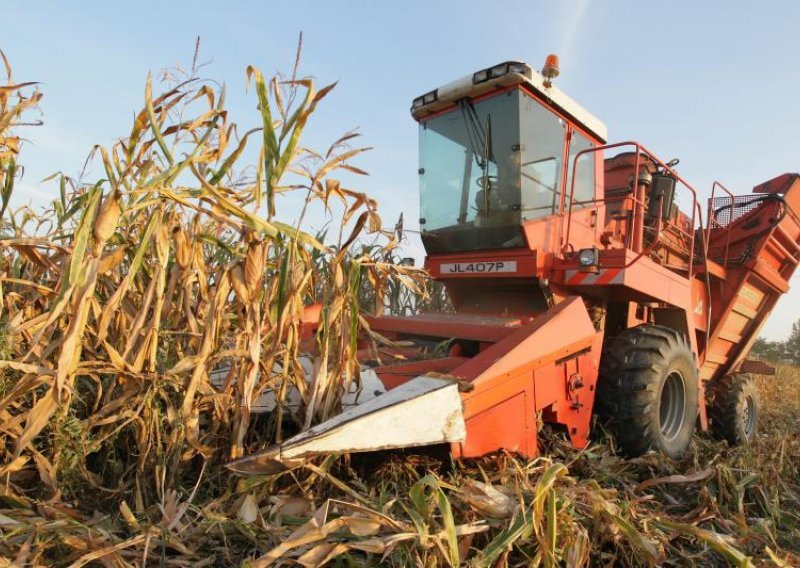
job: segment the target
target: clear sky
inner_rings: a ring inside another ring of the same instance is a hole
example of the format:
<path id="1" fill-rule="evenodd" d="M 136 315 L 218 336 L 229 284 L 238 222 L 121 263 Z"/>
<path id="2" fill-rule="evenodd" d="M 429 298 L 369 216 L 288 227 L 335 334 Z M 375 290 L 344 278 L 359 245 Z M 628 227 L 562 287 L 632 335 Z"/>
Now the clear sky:
<path id="1" fill-rule="evenodd" d="M 16 79 L 42 81 L 44 127 L 25 132 L 30 141 L 23 154 L 26 176 L 15 201 L 41 204 L 55 196 L 56 186 L 38 182 L 57 169 L 76 176 L 93 144 L 109 145 L 129 129 L 133 111 L 140 107 L 147 72 L 190 61 L 196 35 L 202 37 L 202 52 L 210 61 L 203 74 L 226 83 L 233 120 L 246 124 L 257 123 L 252 93 L 245 93 L 245 67 L 257 64 L 266 74 L 291 67 L 299 31 L 304 32 L 303 72 L 316 76 L 320 84 L 341 81 L 324 105 L 306 142 L 311 147 L 324 147 L 346 130 L 359 126 L 363 144 L 376 148 L 357 162 L 372 174 L 357 186 L 378 198 L 384 218 L 392 223 L 402 210 L 409 227 L 419 218 L 417 200 L 417 130 L 408 112 L 412 98 L 451 80 L 506 59 L 523 59 L 538 69 L 548 52 L 558 53 L 562 64 L 558 85 L 608 124 L 610 141 L 637 139 L 663 158 L 680 157 L 679 171 L 706 195 L 716 178 L 741 194 L 754 185 L 786 171 L 800 171 L 799 41 L 800 6 L 799 2 L 693 1 L 652 2 L 599 0 L 495 1 L 311 1 L 275 2 L 137 1 L 25 2 L 2 0 L 3 31 L 0 44 L 13 64 Z M 770 339 L 783 339 L 800 315 L 800 287 L 795 277 L 793 290 L 782 299 L 763 333 Z"/>

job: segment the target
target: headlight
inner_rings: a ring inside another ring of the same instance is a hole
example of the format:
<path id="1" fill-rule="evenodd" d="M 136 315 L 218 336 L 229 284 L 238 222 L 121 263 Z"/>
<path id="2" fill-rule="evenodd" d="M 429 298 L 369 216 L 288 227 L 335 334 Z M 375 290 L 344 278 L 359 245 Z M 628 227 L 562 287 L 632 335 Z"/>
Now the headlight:
<path id="1" fill-rule="evenodd" d="M 474 73 L 473 78 L 473 83 L 477 84 L 486 81 L 488 78 L 488 70 L 485 69 Z"/>
<path id="2" fill-rule="evenodd" d="M 423 106 L 436 102 L 438 99 L 438 88 L 421 96 L 417 97 L 413 100 L 412 106 L 412 110 L 421 108 Z"/>
<path id="3" fill-rule="evenodd" d="M 495 66 L 489 69 L 489 77 L 494 78 L 500 77 L 508 73 L 508 64 L 504 63 Z"/>
<path id="4" fill-rule="evenodd" d="M 510 73 L 526 74 L 527 65 L 520 62 L 505 62 L 486 69 L 481 70 L 473 74 L 473 84 L 476 84 L 484 82 L 490 79 L 494 79 L 502 77 Z"/>
<path id="5" fill-rule="evenodd" d="M 423 96 L 423 100 L 424 104 L 428 104 L 432 103 L 436 101 L 438 97 L 438 89 L 428 93 Z"/>
<path id="6" fill-rule="evenodd" d="M 578 256 L 579 266 L 583 269 L 591 269 L 599 267 L 599 252 L 597 248 L 581 249 Z"/>

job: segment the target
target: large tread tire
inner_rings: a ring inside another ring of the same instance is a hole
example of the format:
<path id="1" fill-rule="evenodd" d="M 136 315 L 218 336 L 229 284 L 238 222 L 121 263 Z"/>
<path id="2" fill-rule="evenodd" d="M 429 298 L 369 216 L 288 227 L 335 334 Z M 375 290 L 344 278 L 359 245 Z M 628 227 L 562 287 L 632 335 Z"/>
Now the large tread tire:
<path id="1" fill-rule="evenodd" d="M 598 386 L 598 415 L 614 435 L 623 453 L 633 458 L 653 449 L 675 460 L 684 457 L 690 445 L 696 423 L 698 408 L 698 373 L 693 352 L 685 336 L 673 329 L 654 325 L 643 325 L 626 330 L 607 340 L 602 356 Z"/>
<path id="2" fill-rule="evenodd" d="M 760 413 L 760 405 L 758 388 L 753 378 L 747 374 L 731 374 L 716 380 L 709 385 L 713 398 L 709 408 L 710 427 L 713 435 L 718 438 L 726 440 L 732 445 L 746 445 L 755 437 L 757 430 Z"/>

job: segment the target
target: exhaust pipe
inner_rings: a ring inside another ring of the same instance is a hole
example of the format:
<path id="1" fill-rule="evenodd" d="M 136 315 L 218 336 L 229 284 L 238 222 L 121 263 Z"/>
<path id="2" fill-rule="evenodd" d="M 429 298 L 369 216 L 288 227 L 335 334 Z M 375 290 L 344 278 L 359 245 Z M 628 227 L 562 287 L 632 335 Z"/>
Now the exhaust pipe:
<path id="1" fill-rule="evenodd" d="M 466 436 L 459 386 L 456 379 L 428 374 L 419 376 L 398 387 L 356 406 L 281 443 L 249 456 L 231 462 L 225 466 L 234 472 L 247 475 L 276 473 L 301 466 L 307 458 L 318 455 L 363 452 L 464 441 Z"/>

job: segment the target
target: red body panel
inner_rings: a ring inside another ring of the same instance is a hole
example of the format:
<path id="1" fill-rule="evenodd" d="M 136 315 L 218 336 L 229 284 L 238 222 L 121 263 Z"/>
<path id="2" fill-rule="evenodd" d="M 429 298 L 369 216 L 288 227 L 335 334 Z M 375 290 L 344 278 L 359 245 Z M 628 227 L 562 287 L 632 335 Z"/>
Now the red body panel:
<path id="1" fill-rule="evenodd" d="M 580 297 L 571 297 L 527 322 L 518 318 L 508 318 L 503 325 L 495 319 L 476 315 L 453 316 L 448 314 L 426 315 L 424 328 L 408 325 L 402 335 L 418 334 L 428 337 L 448 337 L 457 318 L 464 332 L 450 336 L 460 338 L 481 338 L 481 351 L 472 357 L 454 356 L 379 366 L 374 369 L 387 389 L 393 388 L 422 374 L 443 373 L 458 379 L 462 387 L 467 436 L 465 442 L 452 445 L 455 456 L 475 457 L 501 448 L 531 456 L 536 455 L 537 415 L 544 410 L 552 422 L 563 424 L 576 446 L 582 447 L 588 438 L 602 336 L 595 328 Z M 406 318 L 373 318 L 370 322 L 373 329 L 385 333 L 395 333 L 391 330 Z M 419 318 L 408 318 L 418 324 Z"/>

